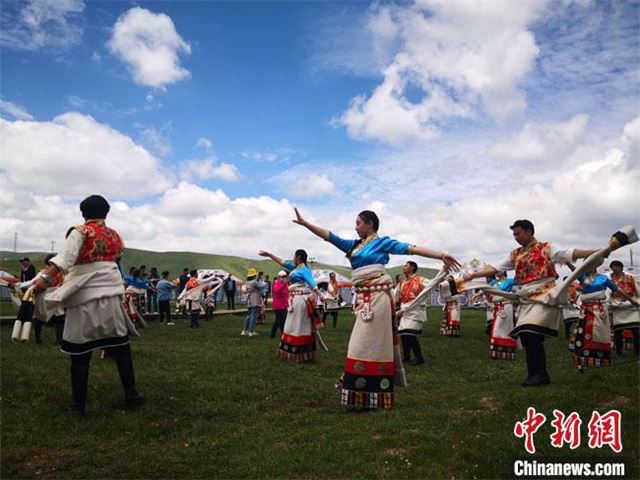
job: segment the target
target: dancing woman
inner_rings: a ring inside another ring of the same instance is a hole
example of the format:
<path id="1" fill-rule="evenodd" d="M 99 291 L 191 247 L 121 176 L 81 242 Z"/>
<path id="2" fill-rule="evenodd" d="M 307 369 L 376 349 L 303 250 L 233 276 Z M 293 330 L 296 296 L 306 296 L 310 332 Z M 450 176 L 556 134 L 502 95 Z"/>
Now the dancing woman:
<path id="1" fill-rule="evenodd" d="M 316 295 L 322 298 L 311 271 L 307 265 L 307 254 L 305 250 L 299 249 L 295 252 L 293 262 L 285 260 L 267 251 L 259 251 L 259 255 L 270 258 L 289 272 L 290 283 L 289 288 L 289 306 L 279 349 L 279 357 L 287 361 L 298 362 L 313 361 L 315 357 L 316 344 L 315 331 L 322 323 L 315 307 Z"/>
<path id="2" fill-rule="evenodd" d="M 442 336 L 456 337 L 460 337 L 460 326 L 461 300 L 465 295 L 459 294 L 460 295 L 455 295 L 445 301 L 445 304 L 443 310 L 443 318 L 441 322 L 440 332 Z M 454 278 L 448 277 L 452 280 Z"/>
<path id="3" fill-rule="evenodd" d="M 605 275 L 597 273 L 596 268 L 587 274 L 577 277 L 580 284 L 578 288 L 581 295 L 580 315 L 577 329 L 571 337 L 570 350 L 574 365 L 580 370 L 586 367 L 601 367 L 611 365 L 611 344 L 610 340 L 611 332 L 610 322 L 607 305 L 607 289 L 618 294 L 638 309 L 638 303 L 623 291 Z"/>
<path id="4" fill-rule="evenodd" d="M 632 298 L 637 303 L 640 299 L 640 285 L 637 280 L 633 276 L 624 273 L 622 261 L 614 260 L 610 265 L 612 282 L 618 286 L 619 290 L 612 295 L 609 301 L 609 307 L 614 335 L 616 352 L 618 356 L 622 355 L 623 338 L 623 334 L 627 332 L 632 334 L 634 354 L 636 357 L 640 356 L 640 310 L 636 307 L 623 294 L 623 293 Z"/>
<path id="5" fill-rule="evenodd" d="M 490 357 L 493 359 L 499 359 L 514 360 L 517 347 L 517 340 L 513 339 L 510 334 L 514 327 L 514 313 L 513 304 L 506 298 L 497 297 L 492 299 L 493 311 L 493 318 L 490 331 Z M 509 293 L 513 288 L 515 284 L 514 280 L 508 277 L 504 271 L 498 271 L 496 277 L 495 288 Z"/>
<path id="6" fill-rule="evenodd" d="M 378 237 L 379 220 L 375 212 L 365 210 L 356 217 L 355 229 L 359 238 L 355 240 L 342 239 L 328 230 L 309 223 L 295 208 L 296 218 L 294 222 L 305 227 L 313 233 L 346 253 L 353 269 L 353 282 L 356 292 L 356 300 L 354 308 L 356 319 L 349 343 L 344 373 L 338 383 L 342 404 L 365 408 L 392 408 L 394 396 L 394 383 L 405 387 L 406 381 L 392 319 L 394 307 L 390 292 L 392 280 L 383 268 L 389 261 L 389 254 L 417 255 L 442 260 L 446 267 L 456 268 L 459 264 L 450 254 L 397 241 L 388 237 Z"/>

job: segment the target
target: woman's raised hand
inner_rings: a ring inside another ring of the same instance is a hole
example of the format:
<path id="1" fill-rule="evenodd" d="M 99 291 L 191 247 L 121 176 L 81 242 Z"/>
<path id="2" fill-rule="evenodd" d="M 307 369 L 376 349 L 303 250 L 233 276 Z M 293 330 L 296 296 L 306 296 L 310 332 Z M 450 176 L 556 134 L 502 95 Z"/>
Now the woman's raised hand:
<path id="1" fill-rule="evenodd" d="M 306 221 L 300 213 L 296 206 L 294 209 L 296 215 L 296 219 L 293 220 L 294 223 L 304 226 L 306 226 Z"/>
<path id="2" fill-rule="evenodd" d="M 459 262 L 450 254 L 446 252 L 444 252 L 441 258 L 444 263 L 445 266 L 448 271 L 457 271 L 459 270 L 461 266 Z"/>
<path id="3" fill-rule="evenodd" d="M 267 251 L 261 250 L 260 249 L 258 253 L 260 256 L 267 257 L 271 257 L 271 253 Z"/>

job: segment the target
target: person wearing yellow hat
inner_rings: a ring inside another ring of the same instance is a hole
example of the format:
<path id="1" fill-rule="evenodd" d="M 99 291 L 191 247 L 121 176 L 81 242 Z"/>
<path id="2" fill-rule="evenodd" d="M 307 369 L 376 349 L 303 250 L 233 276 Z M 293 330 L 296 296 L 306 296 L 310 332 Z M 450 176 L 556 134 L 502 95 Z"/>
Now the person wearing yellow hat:
<path id="1" fill-rule="evenodd" d="M 255 331 L 257 320 L 262 303 L 262 290 L 264 286 L 263 282 L 257 280 L 257 272 L 255 268 L 249 268 L 246 275 L 247 279 L 245 285 L 247 296 L 247 311 L 244 328 L 241 333 L 242 336 L 255 336 L 258 334 Z"/>

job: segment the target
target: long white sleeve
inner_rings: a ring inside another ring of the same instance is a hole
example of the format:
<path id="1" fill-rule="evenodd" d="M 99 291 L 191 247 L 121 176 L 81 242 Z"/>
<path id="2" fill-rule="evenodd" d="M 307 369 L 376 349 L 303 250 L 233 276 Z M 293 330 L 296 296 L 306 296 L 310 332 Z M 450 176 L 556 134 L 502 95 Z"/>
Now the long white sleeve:
<path id="1" fill-rule="evenodd" d="M 73 229 L 67 238 L 61 251 L 49 261 L 54 264 L 65 274 L 76 262 L 83 244 L 84 242 L 84 237 L 77 229 Z"/>

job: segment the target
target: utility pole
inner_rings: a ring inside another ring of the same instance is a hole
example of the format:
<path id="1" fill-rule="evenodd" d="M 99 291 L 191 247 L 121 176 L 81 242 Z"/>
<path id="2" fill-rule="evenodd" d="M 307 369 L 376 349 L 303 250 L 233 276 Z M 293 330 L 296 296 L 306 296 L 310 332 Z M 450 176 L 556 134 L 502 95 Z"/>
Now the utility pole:
<path id="1" fill-rule="evenodd" d="M 55 241 L 51 241 L 51 253 L 54 253 L 55 249 Z"/>
<path id="2" fill-rule="evenodd" d="M 14 233 L 14 253 L 18 252 L 17 251 L 18 236 L 18 232 L 16 228 L 16 231 Z"/>

